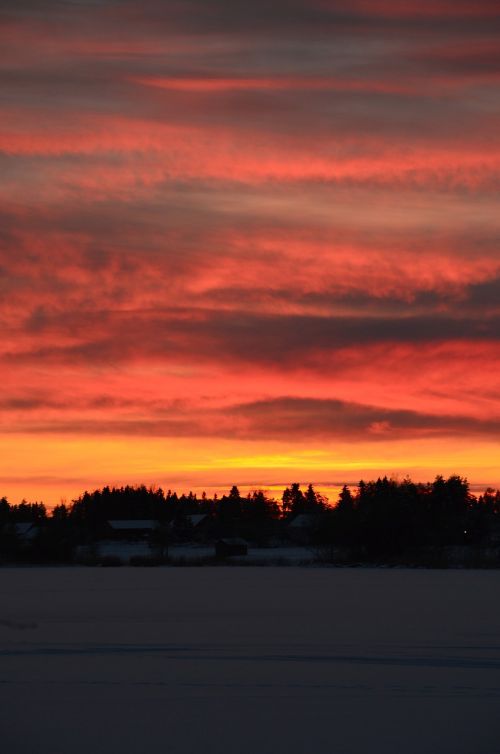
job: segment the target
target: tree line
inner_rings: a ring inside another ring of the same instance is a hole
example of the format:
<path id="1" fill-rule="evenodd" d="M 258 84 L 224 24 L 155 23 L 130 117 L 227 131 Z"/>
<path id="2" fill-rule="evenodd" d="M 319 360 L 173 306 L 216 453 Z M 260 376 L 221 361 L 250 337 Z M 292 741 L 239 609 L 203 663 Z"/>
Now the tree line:
<path id="1" fill-rule="evenodd" d="M 236 485 L 223 496 L 191 493 L 178 495 L 175 491 L 141 485 L 137 486 L 105 487 L 90 492 L 86 491 L 69 505 L 59 504 L 49 514 L 42 502 L 10 504 L 5 497 L 0 499 L 0 556 L 3 560 L 30 559 L 68 562 L 76 545 L 106 537 L 106 525 L 112 519 L 151 519 L 159 523 L 159 531 L 168 543 L 190 541 L 194 536 L 192 515 L 204 514 L 207 523 L 204 536 L 208 542 L 221 537 L 241 537 L 257 545 L 293 541 L 291 522 L 299 521 L 304 541 L 314 546 L 346 548 L 360 560 L 396 559 L 414 548 L 460 546 L 500 546 L 500 492 L 489 488 L 480 496 L 472 495 L 467 479 L 457 475 L 446 478 L 438 475 L 432 483 L 415 483 L 409 478 L 398 480 L 385 477 L 366 482 L 361 480 L 355 488 L 344 486 L 333 505 L 310 484 L 303 489 L 299 483 L 288 485 L 278 501 L 261 489 L 242 495 Z M 31 536 L 26 532 L 32 524 Z"/>

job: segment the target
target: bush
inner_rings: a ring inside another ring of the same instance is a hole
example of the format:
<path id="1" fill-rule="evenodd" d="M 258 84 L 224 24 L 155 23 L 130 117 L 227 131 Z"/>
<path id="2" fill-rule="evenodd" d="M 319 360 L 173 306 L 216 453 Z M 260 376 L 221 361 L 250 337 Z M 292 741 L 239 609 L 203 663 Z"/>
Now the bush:
<path id="1" fill-rule="evenodd" d="M 109 555 L 107 556 L 103 556 L 97 559 L 97 564 L 103 567 L 113 567 L 122 566 L 123 562 L 120 557 Z"/>

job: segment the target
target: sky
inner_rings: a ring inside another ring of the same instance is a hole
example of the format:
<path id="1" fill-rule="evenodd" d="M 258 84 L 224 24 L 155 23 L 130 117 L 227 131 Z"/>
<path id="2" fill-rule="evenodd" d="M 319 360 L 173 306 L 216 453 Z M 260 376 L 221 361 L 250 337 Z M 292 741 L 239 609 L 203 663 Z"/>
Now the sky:
<path id="1" fill-rule="evenodd" d="M 500 88 L 500 6 L 497 0 L 130 0 L 19 0 L 0 5 L 0 495 L 44 501 L 49 506 L 104 484 L 147 483 L 184 490 L 222 490 L 235 483 L 274 490 L 292 481 L 313 482 L 324 490 L 385 474 L 425 481 L 440 473 L 466 475 L 475 491 L 500 484 Z"/>

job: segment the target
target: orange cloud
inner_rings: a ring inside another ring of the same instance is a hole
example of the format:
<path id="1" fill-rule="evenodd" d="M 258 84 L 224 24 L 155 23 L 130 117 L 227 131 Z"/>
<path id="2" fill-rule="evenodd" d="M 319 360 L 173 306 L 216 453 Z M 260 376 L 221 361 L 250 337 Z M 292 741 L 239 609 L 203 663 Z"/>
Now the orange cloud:
<path id="1" fill-rule="evenodd" d="M 210 93 L 238 91 L 285 91 L 289 90 L 320 91 L 350 91 L 396 93 L 407 93 L 412 91 L 412 87 L 401 83 L 388 81 L 373 81 L 362 79 L 347 79 L 328 77 L 283 77 L 263 78 L 189 78 L 144 77 L 132 78 L 131 81 L 143 85 L 172 91 Z"/>

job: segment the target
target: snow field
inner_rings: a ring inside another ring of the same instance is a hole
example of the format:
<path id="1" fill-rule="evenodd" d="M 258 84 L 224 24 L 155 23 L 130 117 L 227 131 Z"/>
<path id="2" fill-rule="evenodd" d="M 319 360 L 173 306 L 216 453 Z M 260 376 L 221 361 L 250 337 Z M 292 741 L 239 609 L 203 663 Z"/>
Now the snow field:
<path id="1" fill-rule="evenodd" d="M 0 749 L 6 754 L 131 753 L 163 751 L 173 754 L 331 754 L 496 754 L 500 749 L 500 571 L 247 567 L 225 568 L 0 568 Z"/>

